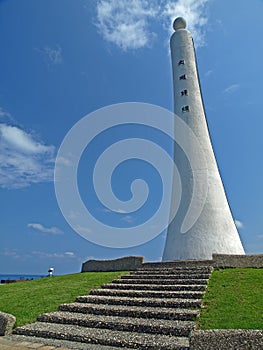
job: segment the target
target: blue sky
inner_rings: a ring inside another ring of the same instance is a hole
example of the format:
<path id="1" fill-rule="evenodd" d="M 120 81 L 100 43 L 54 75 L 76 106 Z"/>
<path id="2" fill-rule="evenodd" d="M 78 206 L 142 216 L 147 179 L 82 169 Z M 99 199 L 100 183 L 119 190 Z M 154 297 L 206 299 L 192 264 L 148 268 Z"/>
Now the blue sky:
<path id="1" fill-rule="evenodd" d="M 84 239 L 72 230 L 61 213 L 56 199 L 53 179 L 54 161 L 62 140 L 74 124 L 86 115 L 108 105 L 123 102 L 143 102 L 150 103 L 172 110 L 172 80 L 169 47 L 172 19 L 183 15 L 187 20 L 196 44 L 200 78 L 210 132 L 220 170 L 234 217 L 247 253 L 263 253 L 263 226 L 262 221 L 263 199 L 262 131 L 263 127 L 262 110 L 263 1 L 189 0 L 168 1 L 126 0 L 107 1 L 91 0 L 1 0 L 0 5 L 0 40 L 1 44 L 0 67 L 0 206 L 1 220 L 0 273 L 30 273 L 45 274 L 51 265 L 57 274 L 76 272 L 80 271 L 81 263 L 91 258 L 100 259 L 116 258 L 125 255 L 143 255 L 148 261 L 161 259 L 165 237 L 164 233 L 150 242 L 133 248 L 117 249 L 99 246 Z M 148 209 L 136 217 L 120 210 L 111 219 L 108 212 L 101 210 L 95 197 L 88 203 L 91 210 L 97 211 L 98 217 L 124 227 L 129 226 L 149 215 L 154 210 L 160 194 L 158 174 L 148 165 L 135 161 L 130 167 L 122 171 L 117 168 L 113 178 L 113 188 L 119 196 L 125 198 L 130 177 L 140 177 L 140 169 L 149 180 L 149 187 L 153 192 Z M 105 133 L 88 148 L 80 164 L 79 179 L 84 201 L 89 183 L 89 162 L 105 145 L 118 138 L 127 136 L 130 131 L 123 129 L 113 131 L 113 136 Z"/>

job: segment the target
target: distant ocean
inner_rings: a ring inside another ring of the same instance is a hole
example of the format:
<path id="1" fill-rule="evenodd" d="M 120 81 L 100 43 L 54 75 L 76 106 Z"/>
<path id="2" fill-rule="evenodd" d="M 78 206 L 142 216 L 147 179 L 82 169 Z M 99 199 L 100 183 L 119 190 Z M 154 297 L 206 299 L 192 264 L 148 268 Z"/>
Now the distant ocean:
<path id="1" fill-rule="evenodd" d="M 0 274 L 0 283 L 1 285 L 1 280 L 32 280 L 39 279 L 47 276 L 45 275 L 25 275 L 21 274 L 17 275 L 13 274 Z"/>

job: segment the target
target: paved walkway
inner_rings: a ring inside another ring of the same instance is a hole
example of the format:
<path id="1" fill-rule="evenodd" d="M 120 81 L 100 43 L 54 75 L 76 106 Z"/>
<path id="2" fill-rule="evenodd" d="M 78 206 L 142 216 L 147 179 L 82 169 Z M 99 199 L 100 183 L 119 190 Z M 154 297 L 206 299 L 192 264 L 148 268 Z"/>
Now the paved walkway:
<path id="1" fill-rule="evenodd" d="M 11 340 L 7 338 L 3 337 L 0 337 L 0 350 L 27 350 L 31 349 L 44 350 L 53 350 L 57 349 L 64 350 L 69 350 L 66 348 L 60 348 L 53 346 L 44 345 L 44 344 L 28 342 L 24 341 L 25 342 Z"/>

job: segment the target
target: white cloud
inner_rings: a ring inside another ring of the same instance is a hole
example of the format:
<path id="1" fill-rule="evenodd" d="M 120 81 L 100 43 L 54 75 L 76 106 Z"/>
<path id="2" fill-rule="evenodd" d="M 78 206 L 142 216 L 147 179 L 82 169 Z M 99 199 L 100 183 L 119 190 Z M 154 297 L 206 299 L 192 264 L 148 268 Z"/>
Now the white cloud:
<path id="1" fill-rule="evenodd" d="M 59 259 L 72 258 L 76 258 L 76 255 L 72 252 L 55 252 L 51 253 L 49 252 L 33 251 L 32 254 L 33 257 L 38 256 L 36 257 L 43 258 L 50 258 L 55 259 L 53 258 Z"/>
<path id="2" fill-rule="evenodd" d="M 43 224 L 35 223 L 29 223 L 27 226 L 34 229 L 44 233 L 59 234 L 59 235 L 64 234 L 63 231 L 62 231 L 56 227 L 52 227 L 48 228 L 42 225 Z"/>
<path id="3" fill-rule="evenodd" d="M 171 24 L 176 17 L 184 17 L 187 23 L 187 28 L 191 33 L 194 39 L 196 47 L 204 45 L 205 41 L 204 35 L 204 31 L 205 27 L 204 27 L 208 20 L 205 11 L 208 0 L 179 0 L 175 1 L 164 1 L 165 4 L 163 12 L 163 16 L 168 17 Z"/>
<path id="4" fill-rule="evenodd" d="M 30 134 L 28 134 L 24 131 L 20 129 L 15 126 L 11 126 L 6 124 L 0 124 L 0 128 L 1 136 L 2 140 L 10 147 L 18 150 L 23 153 L 28 154 L 32 154 L 49 152 L 50 148 L 35 141 Z"/>
<path id="5" fill-rule="evenodd" d="M 53 47 L 47 46 L 43 48 L 36 48 L 36 51 L 40 53 L 41 54 L 48 65 L 48 67 L 61 64 L 63 59 L 62 56 L 62 48 L 58 45 L 57 45 Z"/>
<path id="6" fill-rule="evenodd" d="M 6 111 L 1 107 L 0 108 L 0 119 L 3 120 L 12 120 L 12 117 L 10 113 Z"/>
<path id="7" fill-rule="evenodd" d="M 103 212 L 108 213 L 117 213 L 124 214 L 128 213 L 128 212 L 120 208 L 114 209 L 115 210 L 111 209 L 113 210 L 106 208 L 101 209 Z"/>
<path id="8" fill-rule="evenodd" d="M 18 253 L 18 250 L 16 249 L 5 249 L 2 253 L 1 251 L 1 255 L 8 257 L 15 258 L 13 259 L 18 259 L 22 256 Z"/>
<path id="9" fill-rule="evenodd" d="M 0 162 L 1 166 L 0 171 L 0 186 L 4 188 L 19 188 L 26 187 L 34 183 L 53 181 L 53 163 L 54 147 L 45 145 L 34 138 L 34 136 L 18 127 L 9 125 L 5 123 L 0 123 Z"/>
<path id="10" fill-rule="evenodd" d="M 72 252 L 65 252 L 64 254 L 69 257 L 73 257 L 76 255 Z"/>
<path id="11" fill-rule="evenodd" d="M 240 221 L 239 220 L 235 220 L 235 224 L 238 229 L 240 229 L 244 228 L 244 224 Z"/>
<path id="12" fill-rule="evenodd" d="M 102 0 L 97 2 L 97 26 L 100 32 L 106 41 L 112 42 L 124 50 L 131 49 L 137 49 L 148 45 L 151 34 L 148 28 L 148 19 L 156 15 L 158 11 L 151 6 L 149 1 L 143 0 L 117 0 L 113 1 L 107 0 Z"/>
<path id="13" fill-rule="evenodd" d="M 209 70 L 205 73 L 205 77 L 208 77 L 213 74 L 213 70 Z"/>
<path id="14" fill-rule="evenodd" d="M 93 232 L 87 227 L 85 227 L 78 225 L 77 224 L 76 229 L 79 233 L 86 235 L 84 234 L 89 234 Z"/>
<path id="15" fill-rule="evenodd" d="M 154 0 L 101 0 L 97 2 L 97 18 L 96 24 L 101 34 L 106 41 L 113 43 L 125 51 L 129 49 L 137 49 L 149 46 L 152 39 L 157 34 L 152 31 L 152 22 L 160 23 L 166 27 L 172 33 L 172 23 L 175 18 L 181 16 L 185 18 L 188 25 L 187 27 L 191 32 L 194 38 L 196 47 L 204 44 L 204 26 L 207 22 L 207 18 L 205 14 L 205 10 L 208 0 L 180 0 L 174 1 L 164 0 L 160 1 Z"/>
<path id="16" fill-rule="evenodd" d="M 19 251 L 18 249 L 5 249 L 2 251 L 0 251 L 0 255 L 14 259 L 25 261 L 31 260 L 35 261 L 36 257 L 38 259 L 79 259 L 75 254 L 75 253 L 70 251 L 64 252 L 52 252 L 34 251 L 30 251 L 30 253 L 26 252 Z M 83 260 L 82 258 L 81 261 Z"/>
<path id="17" fill-rule="evenodd" d="M 135 218 L 130 215 L 125 215 L 125 216 L 121 218 L 121 220 L 126 222 L 129 223 L 133 223 L 135 220 Z"/>
<path id="18" fill-rule="evenodd" d="M 128 212 L 120 208 L 117 209 L 113 211 L 117 213 L 124 214 Z"/>
<path id="19" fill-rule="evenodd" d="M 73 165 L 72 159 L 63 157 L 57 157 L 56 159 L 56 163 L 62 165 L 67 166 L 69 167 Z"/>
<path id="20" fill-rule="evenodd" d="M 80 215 L 79 212 L 78 212 L 71 210 L 68 215 L 69 215 L 70 220 L 71 219 L 75 219 L 79 218 Z"/>
<path id="21" fill-rule="evenodd" d="M 231 85 L 226 88 L 225 88 L 223 92 L 228 94 L 231 93 L 235 92 L 236 91 L 240 88 L 240 85 L 238 84 L 233 84 Z"/>

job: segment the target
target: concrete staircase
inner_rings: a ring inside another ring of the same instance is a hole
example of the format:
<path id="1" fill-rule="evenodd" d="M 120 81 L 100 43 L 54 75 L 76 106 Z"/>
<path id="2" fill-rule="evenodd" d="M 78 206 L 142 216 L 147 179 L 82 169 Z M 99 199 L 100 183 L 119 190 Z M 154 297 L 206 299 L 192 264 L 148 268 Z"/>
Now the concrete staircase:
<path id="1" fill-rule="evenodd" d="M 114 349 L 120 347 L 138 349 L 189 349 L 189 334 L 195 327 L 195 319 L 199 314 L 201 299 L 206 288 L 209 277 L 212 271 L 212 266 L 202 266 L 192 263 L 184 266 L 169 263 L 161 263 L 154 266 L 148 264 L 142 269 L 132 272 L 118 280 L 114 280 L 109 284 L 102 285 L 101 289 L 92 290 L 89 295 L 79 296 L 74 303 L 60 305 L 59 310 L 48 314 L 44 314 L 38 317 L 38 322 L 20 327 L 15 329 L 16 339 L 24 339 L 39 342 L 50 345 L 53 341 L 62 341 L 61 346 L 73 349 Z"/>

